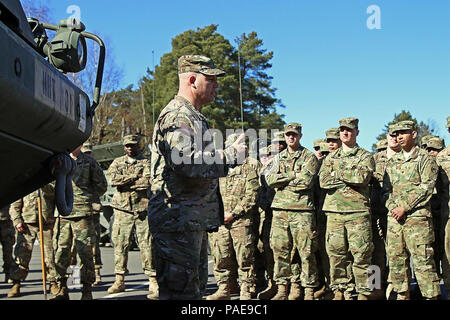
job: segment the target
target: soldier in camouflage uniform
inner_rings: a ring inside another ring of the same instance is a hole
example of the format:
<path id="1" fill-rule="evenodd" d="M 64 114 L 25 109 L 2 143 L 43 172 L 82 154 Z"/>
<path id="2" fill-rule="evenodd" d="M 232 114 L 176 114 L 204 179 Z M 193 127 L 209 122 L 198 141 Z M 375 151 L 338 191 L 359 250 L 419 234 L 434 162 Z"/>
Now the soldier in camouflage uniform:
<path id="1" fill-rule="evenodd" d="M 442 275 L 444 283 L 444 288 L 450 293 L 450 263 L 449 265 L 450 257 L 450 231 L 449 208 L 450 204 L 449 197 L 450 199 L 449 188 L 450 166 L 450 146 L 448 146 L 440 152 L 437 157 L 436 160 L 440 168 L 440 174 L 443 191 L 448 193 L 441 193 L 441 206 L 442 230 L 444 241 L 444 253 L 442 259 Z M 450 115 L 447 119 L 447 128 L 450 134 Z M 446 299 L 450 299 L 450 294 L 448 294 Z"/>
<path id="2" fill-rule="evenodd" d="M 434 135 L 427 135 L 423 136 L 420 140 L 420 147 L 425 150 L 427 149 L 428 145 L 428 141 L 431 139 L 435 138 L 439 138 L 438 136 Z"/>
<path id="3" fill-rule="evenodd" d="M 320 150 L 321 148 L 321 143 L 325 142 L 325 140 L 323 139 L 318 139 L 313 141 L 313 145 L 314 153 L 318 160 L 320 160 L 324 158 L 324 156 L 321 152 Z"/>
<path id="4" fill-rule="evenodd" d="M 22 198 L 11 204 L 10 209 L 10 214 L 13 224 L 17 231 L 17 243 L 15 247 L 15 258 L 16 262 L 12 270 L 11 275 L 14 285 L 8 293 L 8 297 L 16 297 L 20 296 L 20 283 L 26 279 L 29 271 L 29 265 L 32 255 L 33 246 L 35 241 L 40 238 L 38 203 L 39 191 L 35 191 L 30 194 Z M 56 282 L 57 273 L 56 275 L 55 260 L 52 239 L 53 235 L 55 203 L 54 184 L 48 184 L 40 189 L 42 209 L 42 215 L 44 252 L 47 277 L 50 284 L 50 290 L 52 294 L 56 294 L 58 290 Z"/>
<path id="5" fill-rule="evenodd" d="M 223 213 L 218 186 L 218 178 L 226 176 L 229 167 L 234 162 L 236 152 L 242 152 L 246 149 L 241 143 L 245 136 L 240 136 L 233 146 L 223 151 L 215 149 L 201 137 L 209 129 L 206 119 L 200 112 L 202 106 L 215 100 L 215 91 L 218 87 L 217 77 L 225 74 L 222 70 L 216 69 L 211 59 L 203 56 L 181 56 L 178 61 L 179 87 L 178 93 L 161 112 L 155 125 L 153 137 L 151 168 L 151 197 L 149 203 L 149 223 L 154 245 L 156 273 L 159 287 L 159 299 L 200 299 L 198 267 L 200 262 L 200 254 L 205 231 L 214 233 L 223 222 Z"/>
<path id="6" fill-rule="evenodd" d="M 334 293 L 334 300 L 342 300 L 344 291 L 348 292 L 351 287 L 349 284 L 350 278 L 348 274 L 348 253 L 350 252 L 353 258 L 353 271 L 359 300 L 367 300 L 371 293 L 368 283 L 368 269 L 371 263 L 373 249 L 369 197 L 369 183 L 372 177 L 375 166 L 373 158 L 369 152 L 359 147 L 356 142 L 356 138 L 359 133 L 358 126 L 358 118 L 344 118 L 339 121 L 340 136 L 342 147 L 333 152 L 325 158 L 320 170 L 319 177 L 321 188 L 327 190 L 324 202 L 323 209 L 327 216 L 326 239 L 326 247 L 330 262 L 330 286 Z"/>
<path id="7" fill-rule="evenodd" d="M 107 175 L 110 185 L 117 188 L 111 201 L 111 206 L 114 210 L 114 221 L 112 229 L 112 240 L 114 244 L 114 260 L 116 279 L 112 286 L 107 291 L 111 294 L 125 291 L 124 277 L 127 269 L 128 255 L 130 245 L 130 241 L 133 230 L 135 227 L 140 251 L 143 271 L 149 278 L 149 299 L 156 299 L 158 296 L 158 291 L 156 279 L 156 273 L 152 256 L 152 251 L 151 236 L 149 231 L 147 214 L 148 202 L 148 193 L 150 185 L 149 177 L 150 161 L 139 153 L 139 143 L 137 135 L 128 135 L 123 138 L 124 150 L 126 154 L 122 157 L 116 158 L 108 168 Z"/>
<path id="8" fill-rule="evenodd" d="M 298 249 L 301 262 L 301 284 L 305 289 L 304 300 L 313 300 L 313 292 L 318 283 L 318 275 L 316 259 L 314 254 L 316 238 L 314 205 L 313 200 L 313 179 L 319 169 L 319 162 L 313 153 L 300 145 L 301 133 L 301 124 L 291 123 L 285 126 L 284 134 L 288 148 L 276 156 L 270 165 L 269 173 L 266 177 L 267 184 L 276 191 L 272 204 L 273 216 L 271 235 L 271 246 L 273 250 L 275 263 L 274 272 L 274 279 L 277 285 L 277 295 L 271 299 L 288 299 L 287 292 L 291 275 L 291 266 L 292 250 L 294 246 Z M 290 287 L 300 287 L 299 283 L 293 282 Z"/>
<path id="9" fill-rule="evenodd" d="M 381 139 L 381 140 L 377 142 L 376 147 L 377 152 L 379 153 L 387 149 L 388 145 L 388 143 L 387 139 Z"/>
<path id="10" fill-rule="evenodd" d="M 102 210 L 102 206 L 99 197 L 93 201 L 92 205 L 93 211 L 93 220 L 94 228 L 95 234 L 94 232 L 95 237 L 93 237 L 93 252 L 95 271 L 95 280 L 93 285 L 101 285 L 101 275 L 100 270 L 103 264 L 102 265 L 100 246 L 101 229 L 100 218 L 100 214 Z M 85 154 L 94 157 L 92 144 L 89 142 L 85 142 L 80 150 Z"/>
<path id="11" fill-rule="evenodd" d="M 439 281 L 434 260 L 434 251 L 432 246 L 434 241 L 433 224 L 429 201 L 432 195 L 438 174 L 438 167 L 434 158 L 427 154 L 425 150 L 415 146 L 415 140 L 417 133 L 414 121 L 400 121 L 394 129 L 398 141 L 402 147 L 402 151 L 394 155 L 387 163 L 383 186 L 388 196 L 386 206 L 389 211 L 386 249 L 389 263 L 388 283 L 397 294 L 397 299 L 402 300 L 409 299 L 409 291 L 410 275 L 408 262 L 410 255 L 413 260 L 416 278 L 422 294 L 426 299 L 436 299 L 440 292 Z"/>
<path id="12" fill-rule="evenodd" d="M 374 289 L 374 299 L 384 299 L 387 285 L 387 278 L 388 272 L 387 267 L 385 241 L 386 241 L 387 223 L 387 217 L 388 211 L 385 205 L 385 201 L 382 197 L 382 192 L 383 180 L 387 163 L 395 154 L 401 151 L 401 147 L 397 140 L 397 137 L 392 133 L 396 125 L 393 124 L 389 126 L 386 140 L 387 144 L 387 149 L 379 152 L 374 155 L 375 165 L 375 170 L 371 185 L 371 198 L 372 220 L 372 228 L 374 248 L 372 259 L 372 264 L 380 267 L 381 287 Z"/>
<path id="13" fill-rule="evenodd" d="M 98 163 L 91 157 L 84 154 L 79 146 L 71 153 L 71 157 L 76 160 L 77 168 L 72 176 L 73 196 L 73 211 L 67 216 L 58 216 L 56 222 L 54 229 L 54 240 L 55 260 L 59 290 L 55 297 L 58 300 L 65 300 L 69 299 L 66 274 L 66 271 L 70 264 L 72 259 L 71 253 L 72 243 L 75 242 L 75 247 L 80 259 L 80 278 L 83 285 L 82 290 L 82 300 L 92 300 L 92 284 L 95 280 L 95 270 L 93 258 L 92 241 L 94 234 L 94 227 L 92 217 L 92 204 L 94 200 L 104 194 L 107 188 L 107 182 L 102 170 Z"/>
<path id="14" fill-rule="evenodd" d="M 251 287 L 255 284 L 254 257 L 254 234 L 252 228 L 259 186 L 259 179 L 258 172 L 260 169 L 260 163 L 253 158 L 247 157 L 243 164 L 229 170 L 227 176 L 219 179 L 220 190 L 224 207 L 225 218 L 224 225 L 219 227 L 218 232 L 210 234 L 210 243 L 214 266 L 214 273 L 218 286 L 218 290 L 213 294 L 207 297 L 207 300 L 230 300 L 230 295 L 229 281 L 231 271 L 237 261 L 240 284 L 240 300 L 247 300 L 251 299 Z M 234 134 L 229 136 L 224 147 L 228 147 L 236 140 L 237 136 Z"/>
<path id="15" fill-rule="evenodd" d="M 14 265 L 13 254 L 12 254 L 15 241 L 15 232 L 14 227 L 9 214 L 9 206 L 4 206 L 6 207 L 0 208 L 0 242 L 2 247 L 3 263 L 3 271 L 5 274 L 5 282 L 13 282 L 10 278 L 10 274 Z"/>

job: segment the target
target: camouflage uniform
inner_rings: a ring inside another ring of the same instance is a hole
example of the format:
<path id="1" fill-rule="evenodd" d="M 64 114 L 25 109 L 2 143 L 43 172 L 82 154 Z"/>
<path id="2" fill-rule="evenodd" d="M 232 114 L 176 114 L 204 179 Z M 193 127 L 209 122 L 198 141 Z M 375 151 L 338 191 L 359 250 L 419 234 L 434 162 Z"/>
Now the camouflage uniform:
<path id="1" fill-rule="evenodd" d="M 223 222 L 223 206 L 221 211 L 218 184 L 218 178 L 226 176 L 228 166 L 224 163 L 206 163 L 202 157 L 208 155 L 221 157 L 222 152 L 216 152 L 202 139 L 200 145 L 194 134 L 201 136 L 209 128 L 205 117 L 187 100 L 180 96 L 176 96 L 161 112 L 155 126 L 153 137 L 151 167 L 151 197 L 149 203 L 149 223 L 154 243 L 156 273 L 158 281 L 160 299 L 200 299 L 198 267 L 200 263 L 200 254 L 205 231 L 216 231 Z M 215 68 L 211 59 L 200 56 L 184 56 L 179 59 L 179 73 L 191 71 L 221 76 L 224 72 Z M 234 148 L 222 153 L 229 159 L 234 156 Z M 178 162 L 177 156 L 187 159 L 188 163 Z M 191 144 L 184 145 L 179 141 L 186 141 Z"/>
<path id="2" fill-rule="evenodd" d="M 271 168 L 266 176 L 266 180 L 269 186 L 275 189 L 276 193 L 272 203 L 273 217 L 271 235 L 271 246 L 273 250 L 275 263 L 274 276 L 277 285 L 285 285 L 292 281 L 299 281 L 291 276 L 292 250 L 294 246 L 298 249 L 301 262 L 301 273 L 300 280 L 303 287 L 312 288 L 318 286 L 318 277 L 317 264 L 315 255 L 316 239 L 315 218 L 313 198 L 313 179 L 319 169 L 319 162 L 313 153 L 301 146 L 293 154 L 287 149 L 277 155 L 271 163 Z M 302 126 L 297 124 L 288 124 L 284 132 L 289 132 L 293 126 L 298 133 Z"/>
<path id="3" fill-rule="evenodd" d="M 448 146 L 439 153 L 436 159 L 437 163 L 440 168 L 440 174 L 443 191 L 447 190 L 447 194 L 442 193 L 441 206 L 441 212 L 442 224 L 444 236 L 444 247 L 445 255 L 443 255 L 442 264 L 442 274 L 444 282 L 444 287 L 450 292 L 450 263 L 449 265 L 450 257 L 450 231 L 449 208 L 450 204 L 449 197 L 450 199 L 449 188 L 450 166 L 450 146 Z M 447 117 L 447 128 L 450 128 L 450 117 Z"/>
<path id="4" fill-rule="evenodd" d="M 255 283 L 254 264 L 254 246 L 249 244 L 254 244 L 254 236 L 252 229 L 254 214 L 259 186 L 258 177 L 259 164 L 252 158 L 247 158 L 244 164 L 229 170 L 227 177 L 220 178 L 219 182 L 225 213 L 232 213 L 236 216 L 233 221 L 226 225 L 220 226 L 218 232 L 210 234 L 210 243 L 214 264 L 214 275 L 218 284 L 229 281 L 231 271 L 234 267 L 236 260 L 238 267 L 238 273 L 241 286 L 252 287 Z"/>
<path id="5" fill-rule="evenodd" d="M 39 225 L 38 200 L 38 191 L 34 191 L 23 198 L 18 200 L 11 205 L 10 210 L 10 214 L 14 227 L 21 223 L 26 223 L 26 232 L 17 232 L 17 243 L 15 247 L 15 256 L 16 264 L 11 275 L 11 279 L 18 281 L 22 281 L 26 279 L 29 271 L 29 263 L 32 256 L 32 252 L 35 240 L 40 238 Z M 54 184 L 48 184 L 40 189 L 42 208 L 42 216 L 44 252 L 47 277 L 49 282 L 56 282 L 57 275 L 56 272 L 54 252 L 52 241 L 53 237 L 53 229 L 55 221 L 54 214 L 55 209 L 54 190 Z"/>
<path id="6" fill-rule="evenodd" d="M 91 285 L 95 279 L 95 269 L 93 260 L 92 241 L 94 234 L 92 216 L 92 202 L 106 192 L 107 186 L 107 182 L 102 170 L 96 161 L 91 157 L 86 155 L 80 151 L 76 160 L 77 164 L 77 168 L 72 178 L 74 197 L 73 211 L 68 215 L 64 217 L 58 216 L 54 230 L 54 243 L 56 270 L 58 275 L 58 281 L 62 282 L 62 287 L 65 287 L 66 275 L 66 271 L 70 264 L 72 258 L 71 254 L 72 242 L 75 242 L 75 247 L 81 261 L 80 266 L 80 278 L 83 285 Z"/>
<path id="7" fill-rule="evenodd" d="M 5 282 L 10 278 L 11 270 L 14 266 L 13 252 L 13 248 L 15 241 L 15 229 L 11 220 L 9 213 L 9 206 L 4 206 L 6 207 L 0 208 L 0 240 L 2 248 L 3 260 L 3 271 L 5 274 Z"/>
<path id="8" fill-rule="evenodd" d="M 390 212 L 397 207 L 403 207 L 406 213 L 405 219 L 398 221 L 389 214 L 388 219 L 387 243 L 386 247 L 389 264 L 389 272 L 388 281 L 392 286 L 394 291 L 401 294 L 409 292 L 410 275 L 409 270 L 409 254 L 413 259 L 416 278 L 422 294 L 425 298 L 436 298 L 440 292 L 439 281 L 434 260 L 434 251 L 432 247 L 434 240 L 432 217 L 429 203 L 438 174 L 438 167 L 433 157 L 427 154 L 427 152 L 415 146 L 410 156 L 406 159 L 404 153 L 400 152 L 393 156 L 387 164 L 383 187 L 388 195 L 386 206 Z M 396 125 L 396 130 L 414 129 L 413 121 L 402 121 Z"/>
<path id="9" fill-rule="evenodd" d="M 323 162 L 319 174 L 320 185 L 326 192 L 323 209 L 327 216 L 326 247 L 330 262 L 330 275 L 331 283 L 330 288 L 334 291 L 347 291 L 352 290 L 348 273 L 348 266 L 349 260 L 348 255 L 349 251 L 353 258 L 353 272 L 355 279 L 357 292 L 366 296 L 372 292 L 368 286 L 368 268 L 371 263 L 373 249 L 368 184 L 372 177 L 375 166 L 373 158 L 369 152 L 357 146 L 345 153 L 342 146 L 327 156 Z M 351 128 L 358 128 L 358 120 L 354 118 L 340 119 L 340 125 Z"/>
<path id="10" fill-rule="evenodd" d="M 114 253 L 115 273 L 124 275 L 127 269 L 128 253 L 130 246 L 130 240 L 133 229 L 136 228 L 136 232 L 141 255 L 142 267 L 145 274 L 149 277 L 154 277 L 156 273 L 153 263 L 152 254 L 151 236 L 149 231 L 147 214 L 148 200 L 148 190 L 150 186 L 149 177 L 149 168 L 150 164 L 148 159 L 141 155 L 134 158 L 127 155 L 114 159 L 108 170 L 107 175 L 110 185 L 117 188 L 111 201 L 111 206 L 114 210 L 114 221 L 112 231 L 112 240 L 114 244 Z M 124 145 L 128 141 L 124 139 Z"/>

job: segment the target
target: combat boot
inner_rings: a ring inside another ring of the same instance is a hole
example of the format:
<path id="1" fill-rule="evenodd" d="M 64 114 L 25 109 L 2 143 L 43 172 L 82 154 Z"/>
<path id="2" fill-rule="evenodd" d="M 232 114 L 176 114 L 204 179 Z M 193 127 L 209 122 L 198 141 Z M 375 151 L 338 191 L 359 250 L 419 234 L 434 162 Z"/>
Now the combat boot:
<path id="1" fill-rule="evenodd" d="M 13 279 L 13 285 L 12 287 L 9 291 L 7 295 L 8 298 L 20 297 L 20 281 L 14 280 Z"/>
<path id="2" fill-rule="evenodd" d="M 58 286 L 59 289 L 55 296 L 50 300 L 69 300 L 69 296 L 67 284 L 67 278 L 63 278 L 63 279 L 59 281 Z"/>
<path id="3" fill-rule="evenodd" d="M 93 300 L 92 293 L 92 285 L 90 284 L 83 284 L 82 291 L 81 289 L 82 295 L 81 300 Z"/>
<path id="4" fill-rule="evenodd" d="M 287 295 L 288 288 L 288 284 L 277 284 L 277 294 L 270 300 L 287 300 L 288 298 L 288 293 Z"/>
<path id="5" fill-rule="evenodd" d="M 305 287 L 304 294 L 304 300 L 314 300 L 314 288 L 307 287 L 306 289 Z"/>
<path id="6" fill-rule="evenodd" d="M 51 281 L 49 287 L 50 292 L 52 295 L 56 295 L 58 293 L 59 289 L 59 287 L 56 281 Z"/>
<path id="7" fill-rule="evenodd" d="M 369 300 L 369 295 L 364 295 L 366 294 L 359 293 L 357 299 L 358 300 L 365 300 L 365 301 Z"/>
<path id="8" fill-rule="evenodd" d="M 289 300 L 301 300 L 302 298 L 302 290 L 300 284 L 298 283 L 292 282 L 294 283 L 291 283 L 288 299 Z"/>
<path id="9" fill-rule="evenodd" d="M 206 297 L 206 300 L 230 300 L 230 290 L 228 282 L 225 281 L 218 284 L 218 288 L 216 292 Z"/>
<path id="10" fill-rule="evenodd" d="M 240 292 L 240 288 L 237 279 L 233 278 L 229 280 L 229 287 L 230 293 L 231 295 L 235 294 L 239 294 Z"/>
<path id="11" fill-rule="evenodd" d="M 110 288 L 108 288 L 107 292 L 110 294 L 118 293 L 126 291 L 125 290 L 124 275 L 122 274 L 116 274 L 116 278 L 114 283 L 113 284 Z"/>
<path id="12" fill-rule="evenodd" d="M 409 291 L 398 293 L 397 294 L 397 300 L 410 300 L 410 291 L 408 290 Z"/>
<path id="13" fill-rule="evenodd" d="M 147 299 L 152 300 L 157 300 L 159 297 L 159 289 L 156 277 L 149 277 L 149 294 L 147 295 Z"/>
<path id="14" fill-rule="evenodd" d="M 97 268 L 95 270 L 95 280 L 93 284 L 94 286 L 96 285 L 100 285 L 101 283 L 101 277 L 100 270 L 101 269 Z"/>
<path id="15" fill-rule="evenodd" d="M 273 298 L 276 295 L 277 291 L 277 286 L 274 280 L 273 279 L 269 279 L 267 288 L 259 293 L 257 297 L 258 297 L 259 300 L 269 300 Z"/>
<path id="16" fill-rule="evenodd" d="M 344 291 L 344 300 L 353 300 L 353 296 L 351 291 Z"/>
<path id="17" fill-rule="evenodd" d="M 243 282 L 241 286 L 240 293 L 240 300 L 250 300 L 252 299 L 251 294 L 251 285 L 245 282 Z"/>
<path id="18" fill-rule="evenodd" d="M 337 290 L 336 290 L 333 292 L 334 296 L 332 300 L 344 300 L 344 296 L 342 292 L 343 291 Z"/>
<path id="19" fill-rule="evenodd" d="M 319 300 L 326 292 L 327 291 L 327 287 L 325 283 L 323 286 L 318 289 L 320 290 L 315 291 L 314 294 L 314 298 L 315 300 Z"/>

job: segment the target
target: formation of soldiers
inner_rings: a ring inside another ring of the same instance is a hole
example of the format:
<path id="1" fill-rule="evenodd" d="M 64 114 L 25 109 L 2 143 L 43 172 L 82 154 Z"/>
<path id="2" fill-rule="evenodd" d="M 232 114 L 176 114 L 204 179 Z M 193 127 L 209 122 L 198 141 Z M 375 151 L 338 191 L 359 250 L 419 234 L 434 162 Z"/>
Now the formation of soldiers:
<path id="1" fill-rule="evenodd" d="M 149 299 L 199 299 L 204 296 L 208 277 L 207 247 L 209 242 L 218 289 L 207 300 L 230 299 L 231 294 L 239 294 L 240 299 L 307 300 L 322 299 L 351 300 L 356 292 L 358 300 L 395 298 L 399 300 L 410 299 L 412 271 L 410 261 L 422 296 L 426 299 L 437 299 L 441 294 L 439 283 L 442 278 L 446 290 L 450 290 L 450 225 L 448 221 L 450 161 L 450 150 L 438 136 L 426 136 L 417 147 L 417 129 L 413 121 L 403 121 L 389 126 L 386 141 L 379 142 L 375 155 L 358 146 L 359 122 L 357 118 L 342 118 L 336 127 L 325 131 L 325 139 L 315 140 L 312 152 L 301 145 L 302 124 L 290 123 L 273 139 L 268 147 L 259 149 L 256 157 L 249 155 L 242 135 L 229 135 L 222 150 L 212 150 L 205 141 L 180 146 L 179 141 L 193 141 L 199 128 L 204 132 L 209 129 L 206 119 L 200 112 L 202 106 L 214 101 L 218 78 L 226 73 L 215 67 L 211 59 L 203 56 L 181 56 L 178 62 L 179 92 L 161 112 L 154 129 L 151 160 L 140 155 L 138 135 L 125 136 L 123 142 L 126 155 L 115 160 L 105 176 L 85 145 L 84 153 L 78 148 L 71 154 L 79 166 L 73 177 L 74 209 L 67 218 L 54 214 L 54 186 L 50 184 L 12 204 L 9 211 L 12 221 L 0 220 L 5 272 L 13 283 L 8 297 L 20 296 L 20 282 L 26 278 L 33 244 L 39 233 L 37 202 L 39 198 L 43 212 L 46 266 L 51 291 L 56 299 L 69 299 L 66 272 L 75 252 L 80 256 L 82 299 L 92 299 L 92 285 L 100 283 L 101 260 L 96 229 L 99 198 L 106 190 L 107 181 L 117 189 L 110 205 L 115 209 L 113 230 L 115 281 L 107 293 L 124 292 L 131 232 L 136 229 L 144 273 L 149 277 Z M 192 160 L 213 154 L 224 161 L 211 163 L 176 162 L 173 154 L 180 154 Z M 18 231 L 14 262 L 4 243 L 14 243 L 14 230 Z M 245 162 L 238 164 L 232 160 L 245 153 Z M 9 212 L 2 209 L 2 218 Z M 450 116 L 446 127 L 450 129 Z"/>

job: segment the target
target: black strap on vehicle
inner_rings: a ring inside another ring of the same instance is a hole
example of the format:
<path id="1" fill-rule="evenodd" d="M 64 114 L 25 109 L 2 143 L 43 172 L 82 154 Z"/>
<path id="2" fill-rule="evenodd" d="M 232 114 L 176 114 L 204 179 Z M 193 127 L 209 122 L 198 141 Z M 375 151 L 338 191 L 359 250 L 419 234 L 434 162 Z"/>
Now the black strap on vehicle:
<path id="1" fill-rule="evenodd" d="M 62 216 L 68 216 L 71 212 L 73 208 L 73 197 L 72 176 L 75 171 L 77 167 L 76 161 L 71 158 L 68 154 L 61 153 L 55 156 L 50 163 L 50 167 L 51 173 L 55 176 L 56 180 L 55 189 L 55 203 L 59 213 Z"/>

